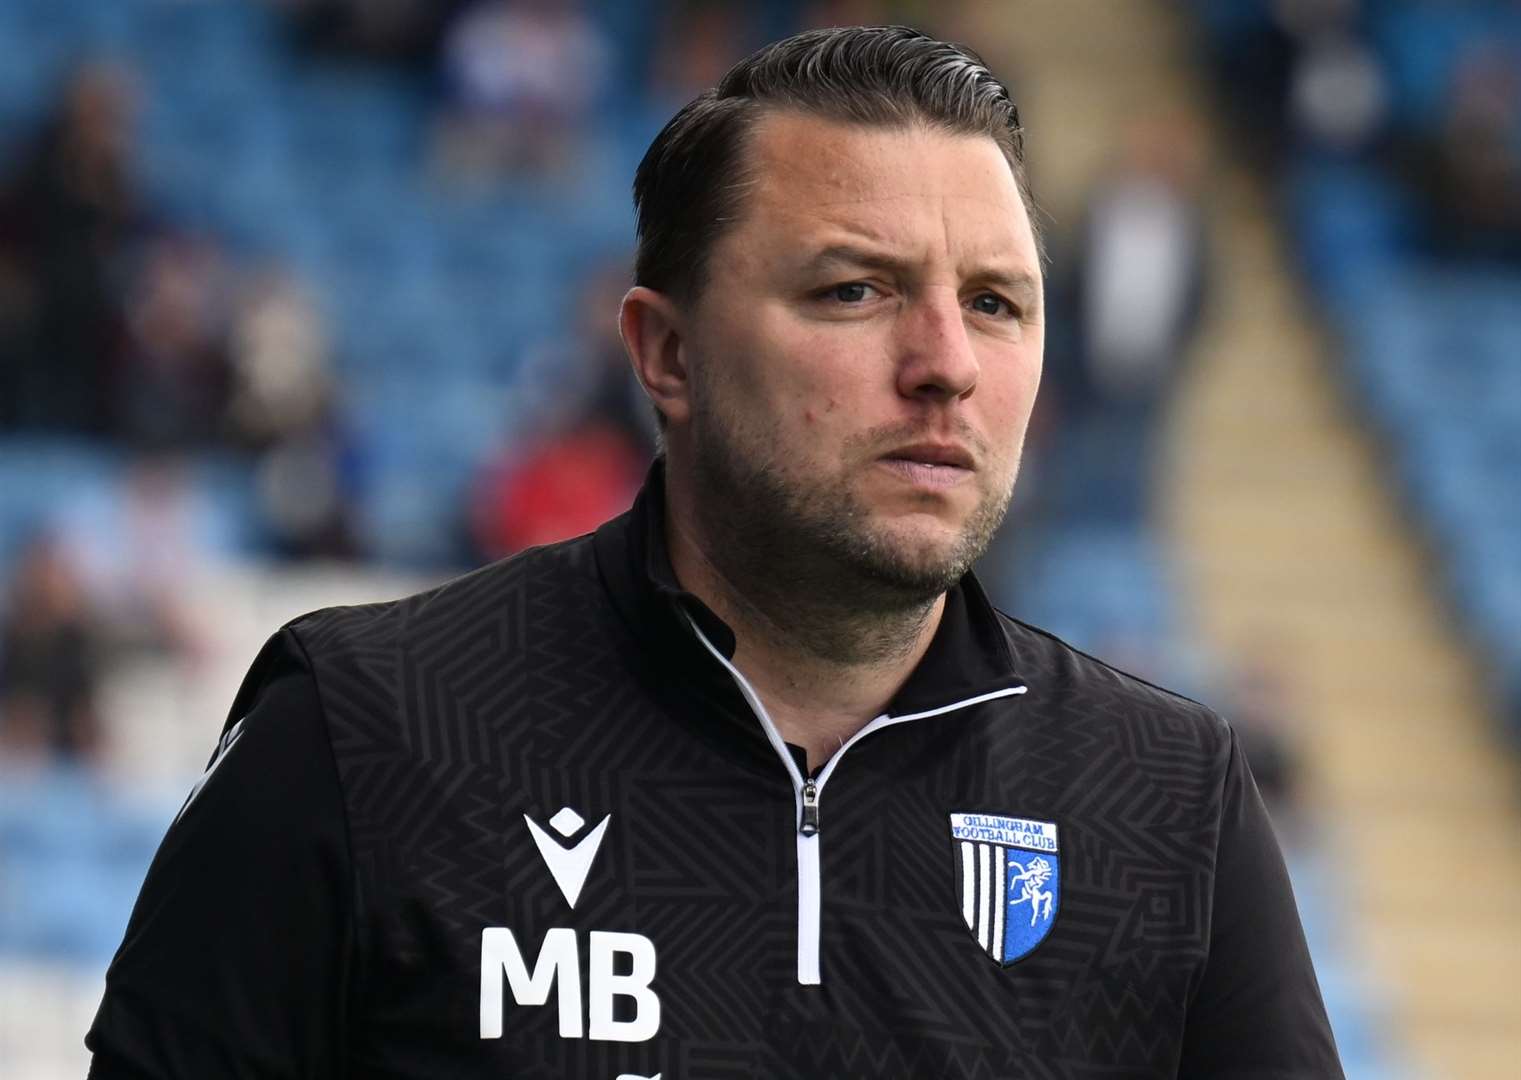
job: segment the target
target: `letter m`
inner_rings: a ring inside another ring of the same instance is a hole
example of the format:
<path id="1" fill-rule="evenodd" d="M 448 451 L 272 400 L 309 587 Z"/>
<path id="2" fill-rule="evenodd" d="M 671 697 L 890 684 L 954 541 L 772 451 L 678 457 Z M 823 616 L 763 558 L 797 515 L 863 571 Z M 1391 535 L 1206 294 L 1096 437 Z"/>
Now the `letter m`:
<path id="1" fill-rule="evenodd" d="M 523 1006 L 538 1006 L 547 1003 L 552 983 L 557 985 L 560 1037 L 581 1038 L 583 1034 L 579 955 L 575 931 L 568 928 L 553 928 L 547 931 L 534 967 L 530 973 L 511 929 L 489 926 L 482 931 L 480 990 L 480 1038 L 501 1038 L 503 1033 L 504 977 L 516 1003 Z"/>

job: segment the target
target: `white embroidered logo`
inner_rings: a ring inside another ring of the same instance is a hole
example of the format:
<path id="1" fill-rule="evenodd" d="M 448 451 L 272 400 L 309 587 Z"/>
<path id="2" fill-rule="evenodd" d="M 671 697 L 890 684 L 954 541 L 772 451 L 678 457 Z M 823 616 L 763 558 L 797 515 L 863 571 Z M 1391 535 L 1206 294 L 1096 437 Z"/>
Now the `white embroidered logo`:
<path id="1" fill-rule="evenodd" d="M 1041 888 L 1051 877 L 1052 871 L 1050 863 L 1044 857 L 1036 856 L 1022 872 L 1010 876 L 1009 885 L 1021 884 L 1021 893 L 1019 897 L 1008 902 L 1010 908 L 1029 900 L 1031 907 L 1031 926 L 1035 926 L 1038 918 L 1051 919 L 1054 894 Z"/>
<path id="2" fill-rule="evenodd" d="M 524 820 L 538 849 L 568 904 L 574 909 L 611 818 L 610 813 L 579 841 L 569 848 L 553 838 L 540 826 L 525 814 Z M 561 808 L 549 821 L 550 827 L 567 839 L 573 835 L 586 823 L 576 811 L 567 806 Z"/>

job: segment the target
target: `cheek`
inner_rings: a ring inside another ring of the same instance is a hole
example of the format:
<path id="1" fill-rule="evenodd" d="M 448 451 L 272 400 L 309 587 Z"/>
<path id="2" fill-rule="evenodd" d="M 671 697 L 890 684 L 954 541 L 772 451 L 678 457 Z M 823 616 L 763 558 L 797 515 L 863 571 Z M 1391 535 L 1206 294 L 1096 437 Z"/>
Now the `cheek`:
<path id="1" fill-rule="evenodd" d="M 835 412 L 839 404 L 837 399 L 827 395 L 822 404 L 810 404 L 805 407 L 804 418 L 809 424 L 815 424 Z"/>
<path id="2" fill-rule="evenodd" d="M 978 388 L 989 435 L 998 444 L 1016 444 L 1023 436 L 1033 409 L 1041 377 L 1041 365 L 1039 351 L 1015 356 L 1002 356 L 984 365 Z"/>
<path id="3" fill-rule="evenodd" d="M 838 424 L 850 414 L 850 402 L 860 398 L 865 376 L 860 361 L 863 351 L 859 343 L 842 340 L 842 334 L 800 328 L 794 325 L 778 325 L 765 343 L 758 387 L 779 414 L 809 430 L 826 429 Z"/>

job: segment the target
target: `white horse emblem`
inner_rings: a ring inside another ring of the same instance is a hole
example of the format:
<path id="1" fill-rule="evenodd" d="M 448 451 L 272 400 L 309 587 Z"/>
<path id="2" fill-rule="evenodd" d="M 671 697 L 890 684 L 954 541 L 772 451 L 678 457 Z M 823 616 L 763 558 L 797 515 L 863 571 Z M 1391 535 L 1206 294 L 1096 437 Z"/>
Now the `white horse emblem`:
<path id="1" fill-rule="evenodd" d="M 1052 913 L 1053 893 L 1043 887 L 1051 877 L 1052 869 L 1050 864 L 1044 857 L 1036 856 L 1020 874 L 1010 876 L 1009 887 L 1019 884 L 1021 889 L 1020 895 L 1008 902 L 1010 907 L 1029 901 L 1031 905 L 1030 925 L 1035 926 L 1039 918 L 1050 919 Z"/>

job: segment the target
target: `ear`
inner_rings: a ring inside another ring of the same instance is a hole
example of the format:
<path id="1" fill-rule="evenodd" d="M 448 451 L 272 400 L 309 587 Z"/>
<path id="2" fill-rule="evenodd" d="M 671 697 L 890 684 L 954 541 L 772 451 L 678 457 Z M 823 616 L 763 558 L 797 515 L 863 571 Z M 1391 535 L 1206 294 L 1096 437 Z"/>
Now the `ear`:
<path id="1" fill-rule="evenodd" d="M 685 346 L 685 323 L 677 306 L 669 296 L 644 286 L 635 286 L 624 297 L 620 311 L 619 324 L 621 337 L 636 374 L 649 397 L 668 423 L 681 424 L 689 418 L 691 410 L 690 383 Z"/>

